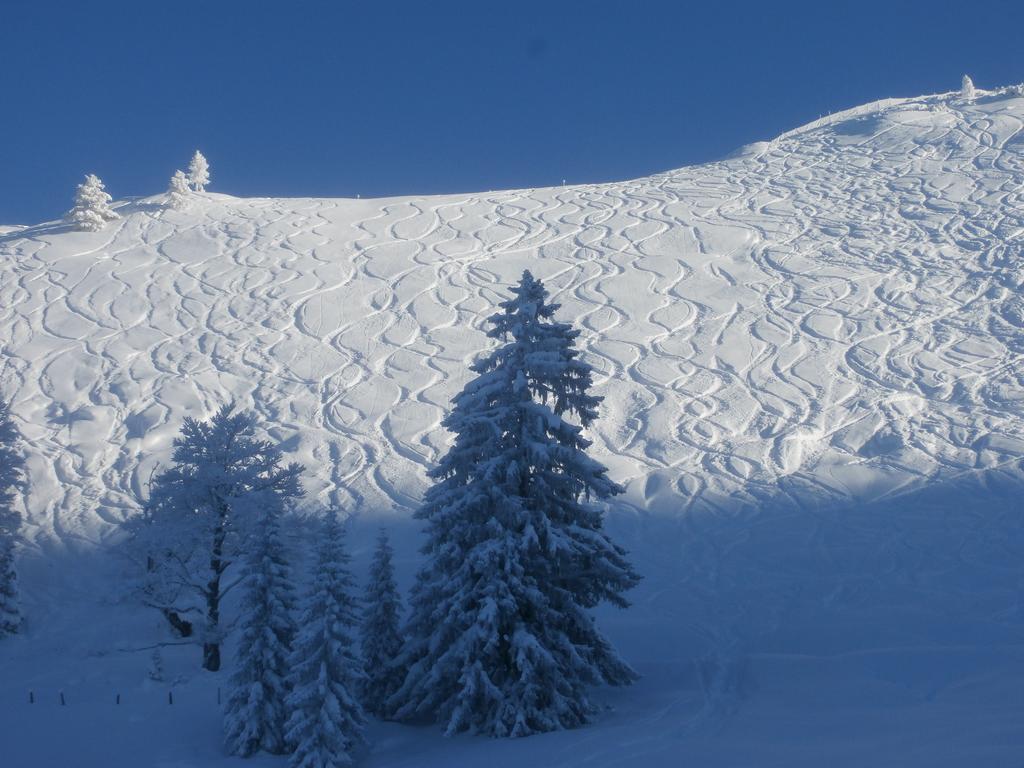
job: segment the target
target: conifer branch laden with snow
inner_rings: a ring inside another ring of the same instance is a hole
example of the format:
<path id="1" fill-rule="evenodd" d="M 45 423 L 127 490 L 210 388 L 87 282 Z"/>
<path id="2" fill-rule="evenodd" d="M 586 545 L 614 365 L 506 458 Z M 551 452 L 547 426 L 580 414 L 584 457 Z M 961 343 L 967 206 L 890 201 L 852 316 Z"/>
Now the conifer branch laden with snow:
<path id="1" fill-rule="evenodd" d="M 363 705 L 368 712 L 379 717 L 389 717 L 386 703 L 402 684 L 406 672 L 398 663 L 404 642 L 400 631 L 401 601 L 392 565 L 393 553 L 386 531 L 382 529 L 378 537 L 364 597 L 364 610 L 362 626 L 362 655 L 367 677 L 363 689 Z"/>
<path id="2" fill-rule="evenodd" d="M 200 151 L 196 150 L 189 165 L 189 172 L 188 179 L 194 190 L 198 192 L 203 192 L 210 181 L 209 165 L 206 159 Z"/>
<path id="3" fill-rule="evenodd" d="M 112 199 L 105 189 L 103 182 L 95 174 L 88 174 L 82 184 L 78 185 L 73 209 L 68 213 L 68 217 L 78 230 L 94 232 L 100 230 L 109 222 L 121 217 L 109 207 Z"/>
<path id="4" fill-rule="evenodd" d="M 249 756 L 261 749 L 274 754 L 285 753 L 287 746 L 285 735 L 288 662 L 295 631 L 292 615 L 294 600 L 289 568 L 280 539 L 278 509 L 261 516 L 245 558 L 246 591 L 241 604 L 241 636 L 224 715 L 225 743 L 232 755 Z M 272 508 L 276 505 L 272 499 L 266 499 Z"/>
<path id="5" fill-rule="evenodd" d="M 548 303 L 543 285 L 526 271 L 511 297 L 491 319 L 490 337 L 506 342 L 471 366 L 477 375 L 454 399 L 454 408 L 442 424 L 455 435 L 454 445 L 429 476 L 435 480 L 415 516 L 426 522 L 428 539 L 423 551 L 429 557 L 412 592 L 407 645 L 400 662 L 408 668 L 406 679 L 387 705 L 400 719 L 430 717 L 442 722 L 447 733 L 468 731 L 496 736 L 518 736 L 579 726 L 588 722 L 596 709 L 588 697 L 588 687 L 599 684 L 627 685 L 637 676 L 599 631 L 588 611 L 604 600 L 620 607 L 629 605 L 621 595 L 640 581 L 622 549 L 603 532 L 603 513 L 589 502 L 616 496 L 624 490 L 608 478 L 606 468 L 585 454 L 590 443 L 567 417 L 574 416 L 584 428 L 595 420 L 600 399 L 589 394 L 593 373 L 573 346 L 579 332 L 552 319 L 558 305 Z"/>
<path id="6" fill-rule="evenodd" d="M 187 207 L 191 195 L 191 191 L 188 178 L 182 170 L 176 170 L 170 181 L 168 191 L 168 207 L 177 210 L 181 210 Z"/>
<path id="7" fill-rule="evenodd" d="M 15 555 L 21 524 L 21 516 L 16 506 L 17 495 L 24 490 L 24 474 L 25 462 L 20 448 L 21 436 L 11 417 L 8 403 L 0 400 L 0 637 L 17 633 L 21 625 L 21 615 Z"/>
<path id="8" fill-rule="evenodd" d="M 290 660 L 290 693 L 286 702 L 290 713 L 287 724 L 287 738 L 294 750 L 290 760 L 291 768 L 327 768 L 351 765 L 353 751 L 364 742 L 365 716 L 357 695 L 363 683 L 363 670 L 355 651 L 358 606 L 341 526 L 333 512 L 328 512 L 323 524 L 312 582 L 302 604 L 298 633 Z"/>

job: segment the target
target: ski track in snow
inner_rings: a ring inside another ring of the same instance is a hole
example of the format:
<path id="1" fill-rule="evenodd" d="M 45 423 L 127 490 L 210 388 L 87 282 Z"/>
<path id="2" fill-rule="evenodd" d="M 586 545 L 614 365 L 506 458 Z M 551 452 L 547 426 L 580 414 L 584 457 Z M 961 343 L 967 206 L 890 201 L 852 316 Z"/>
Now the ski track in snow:
<path id="1" fill-rule="evenodd" d="M 716 649 L 699 664 L 707 714 L 735 708 L 743 659 L 773 638 L 813 592 L 815 605 L 858 607 L 865 594 L 907 588 L 967 606 L 980 588 L 957 577 L 964 562 L 994 584 L 1012 571 L 1001 554 L 1019 552 L 1021 525 L 1008 516 L 951 515 L 942 534 L 923 536 L 933 517 L 834 513 L 850 503 L 899 506 L 923 487 L 1017 475 L 1024 452 L 1024 308 L 1021 246 L 1024 229 L 1024 98 L 983 94 L 971 105 L 949 95 L 886 102 L 838 115 L 724 161 L 615 184 L 384 200 L 238 199 L 207 193 L 184 211 L 162 210 L 158 198 L 124 204 L 121 219 L 99 234 L 69 232 L 54 224 L 0 235 L 0 324 L 7 330 L 1 383 L 32 449 L 25 533 L 28 558 L 114 543 L 186 415 L 205 416 L 229 397 L 256 409 L 293 458 L 308 466 L 310 497 L 370 516 L 409 513 L 426 487 L 425 473 L 448 445 L 440 421 L 469 375 L 466 365 L 489 345 L 482 329 L 524 267 L 543 279 L 597 371 L 602 416 L 591 432 L 595 454 L 629 490 L 611 516 L 650 578 L 638 592 L 636 614 L 685 626 L 691 649 Z M 52 576 L 69 595 L 87 591 L 74 573 Z M 935 564 L 933 587 L 920 584 L 921 565 Z M 798 554 L 785 564 L 771 558 L 787 545 Z M 43 604 L 42 588 L 26 580 L 29 598 Z"/>

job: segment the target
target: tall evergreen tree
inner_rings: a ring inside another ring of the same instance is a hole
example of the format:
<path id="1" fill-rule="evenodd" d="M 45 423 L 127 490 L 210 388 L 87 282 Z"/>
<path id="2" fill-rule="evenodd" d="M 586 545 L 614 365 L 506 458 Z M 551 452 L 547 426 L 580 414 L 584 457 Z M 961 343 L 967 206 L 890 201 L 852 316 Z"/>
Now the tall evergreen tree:
<path id="1" fill-rule="evenodd" d="M 490 337 L 507 342 L 472 365 L 476 376 L 454 400 L 454 407 L 443 423 L 456 436 L 452 447 L 430 475 L 435 481 L 415 516 L 426 522 L 428 541 L 423 551 L 429 557 L 413 589 L 408 644 L 401 661 L 410 671 L 389 704 L 401 718 L 434 717 L 451 733 L 466 730 L 498 736 L 515 736 L 579 726 L 595 711 L 586 693 L 590 684 L 628 684 L 636 675 L 600 633 L 588 610 L 603 600 L 625 608 L 624 592 L 640 580 L 624 553 L 603 531 L 603 515 L 590 501 L 618 495 L 623 489 L 606 477 L 606 468 L 584 453 L 590 443 L 566 416 L 574 416 L 584 428 L 596 418 L 600 399 L 589 394 L 593 369 L 581 360 L 573 344 L 579 332 L 552 319 L 559 306 L 546 302 L 547 290 L 527 271 L 509 299 L 491 319 Z"/>
<path id="2" fill-rule="evenodd" d="M 284 507 L 302 495 L 298 480 L 303 467 L 294 463 L 283 467 L 282 451 L 270 442 L 255 437 L 257 423 L 255 415 L 228 405 L 221 407 L 208 423 L 186 417 L 181 436 L 174 441 L 173 466 L 155 476 L 143 512 L 133 523 L 133 540 L 140 560 L 146 564 L 142 598 L 160 611 L 183 637 L 191 634 L 197 616 L 202 623 L 203 667 L 214 672 L 220 668 L 221 606 L 224 595 L 237 581 L 230 571 L 243 539 L 240 533 L 251 529 L 255 521 Z"/>
<path id="3" fill-rule="evenodd" d="M 287 724 L 287 739 L 294 749 L 290 764 L 294 768 L 335 768 L 352 764 L 352 751 L 364 740 L 365 716 L 358 699 L 358 691 L 363 679 L 361 664 L 355 653 L 355 632 L 358 621 L 357 599 L 353 596 L 354 582 L 349 566 L 350 559 L 344 547 L 342 529 L 332 511 L 325 520 L 311 586 L 303 601 L 299 621 L 299 630 L 291 657 L 290 693 L 287 703 L 290 713 Z"/>
<path id="4" fill-rule="evenodd" d="M 17 495 L 24 490 L 24 460 L 20 446 L 21 436 L 10 415 L 9 404 L 0 400 L 0 637 L 17 633 L 21 624 L 17 573 L 15 565 L 15 550 L 21 524 L 21 516 L 16 505 Z"/>
<path id="5" fill-rule="evenodd" d="M 237 659 L 225 708 L 224 723 L 226 745 L 232 754 L 248 756 L 261 749 L 273 753 L 283 753 L 286 749 L 284 730 L 287 714 L 286 708 L 288 661 L 295 630 L 291 613 L 294 607 L 293 590 L 280 536 L 277 510 L 273 510 L 261 516 L 251 540 L 251 548 L 245 559 L 246 590 L 241 605 L 241 633 Z M 267 499 L 272 506 L 277 500 Z"/>
<path id="6" fill-rule="evenodd" d="M 362 653 L 366 676 L 363 692 L 363 703 L 366 710 L 377 717 L 388 717 L 386 702 L 401 685 L 405 672 L 398 664 L 403 644 L 400 628 L 401 603 L 392 563 L 393 553 L 386 531 L 382 529 L 378 538 L 364 598 L 364 610 L 362 628 Z"/>

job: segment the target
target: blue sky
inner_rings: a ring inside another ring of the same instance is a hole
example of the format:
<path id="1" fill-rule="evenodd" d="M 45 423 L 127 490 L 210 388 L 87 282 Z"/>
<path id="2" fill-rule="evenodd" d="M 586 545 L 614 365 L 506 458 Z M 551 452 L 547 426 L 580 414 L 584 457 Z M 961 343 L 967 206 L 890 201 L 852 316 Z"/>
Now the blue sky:
<path id="1" fill-rule="evenodd" d="M 0 223 L 30 223 L 58 216 L 69 207 L 75 185 L 86 171 L 100 174 L 115 197 L 163 192 L 170 176 L 198 146 L 212 162 L 213 190 L 244 196 L 375 196 L 480 190 L 623 179 L 718 158 L 744 143 L 767 138 L 833 111 L 882 97 L 953 90 L 966 70 L 981 88 L 1024 81 L 1024 3 L 1010 0 L 890 2 L 601 2 L 443 2 L 272 2 L 223 0 L 160 2 L 60 2 L 5 0 L 2 6 L 0 149 Z"/>

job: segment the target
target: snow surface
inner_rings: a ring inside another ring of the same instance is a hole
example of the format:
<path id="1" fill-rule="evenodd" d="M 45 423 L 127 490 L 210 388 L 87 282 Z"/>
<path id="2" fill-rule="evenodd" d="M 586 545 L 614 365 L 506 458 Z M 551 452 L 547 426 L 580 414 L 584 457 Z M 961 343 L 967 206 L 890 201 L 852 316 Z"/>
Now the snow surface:
<path id="1" fill-rule="evenodd" d="M 120 594 L 127 567 L 115 548 L 153 469 L 166 461 L 184 415 L 206 416 L 230 396 L 255 409 L 308 473 L 309 496 L 353 512 L 355 567 L 362 577 L 380 523 L 393 531 L 399 580 L 409 586 L 421 537 L 409 517 L 448 438 L 438 422 L 469 375 L 467 363 L 488 345 L 481 326 L 525 267 L 544 280 L 600 374 L 601 418 L 591 431 L 596 455 L 629 490 L 609 511 L 609 528 L 629 548 L 644 579 L 630 611 L 601 611 L 602 626 L 644 678 L 632 688 L 600 692 L 611 708 L 595 727 L 510 742 L 440 736 L 438 729 L 374 724 L 365 766 L 821 766 L 1018 766 L 1024 761 L 1024 472 L 1024 131 L 1024 100 L 1015 91 L 981 92 L 969 103 L 956 94 L 875 102 L 742 150 L 728 160 L 621 183 L 445 196 L 372 200 L 242 199 L 204 192 L 183 211 L 165 209 L 163 196 L 120 203 L 121 218 L 98 233 L 73 232 L 63 222 L 0 229 L 0 325 L 5 343 L 1 381 L 32 451 L 22 568 L 26 632 L 0 645 L 0 720 L 7 765 L 241 766 L 223 755 L 215 690 L 227 677 L 200 672 L 196 646 L 165 647 L 166 684 L 145 679 L 153 644 L 173 642 L 158 619 Z M 285 760 L 262 755 L 244 765 L 283 765 Z"/>

